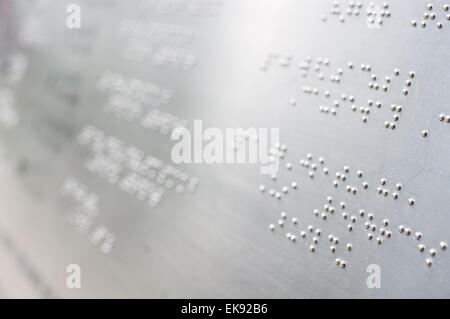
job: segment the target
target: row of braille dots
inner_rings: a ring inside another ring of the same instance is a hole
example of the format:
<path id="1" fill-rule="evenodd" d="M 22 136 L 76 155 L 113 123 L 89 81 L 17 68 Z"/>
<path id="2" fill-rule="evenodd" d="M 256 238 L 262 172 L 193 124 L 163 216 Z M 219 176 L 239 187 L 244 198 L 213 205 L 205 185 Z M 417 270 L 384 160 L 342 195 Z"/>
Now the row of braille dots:
<path id="1" fill-rule="evenodd" d="M 355 1 L 351 0 L 349 1 L 344 13 L 343 9 L 341 9 L 340 4 L 338 1 L 334 0 L 331 5 L 329 9 L 331 15 L 334 16 L 338 17 L 339 21 L 344 22 L 345 22 L 345 12 L 349 16 L 359 16 L 360 12 L 361 9 L 363 5 L 361 1 Z M 323 13 L 320 17 L 322 21 L 326 21 L 327 19 L 327 15 Z"/>
<path id="2" fill-rule="evenodd" d="M 436 256 L 437 252 L 438 251 L 434 248 L 429 248 L 428 252 L 431 258 L 426 258 L 425 261 L 426 265 L 430 267 L 433 263 L 433 259 L 432 258 Z M 403 225 L 399 225 L 398 230 L 401 234 L 403 234 L 409 237 L 412 233 L 412 229 Z M 420 241 L 424 235 L 420 232 L 415 232 L 414 236 L 416 240 Z M 442 241 L 441 241 L 439 245 L 441 250 L 446 250 L 448 246 L 446 242 Z M 419 244 L 418 247 L 419 252 L 424 252 L 426 248 L 424 244 Z"/>
<path id="3" fill-rule="evenodd" d="M 277 60 L 278 61 L 278 65 L 282 67 L 288 67 L 290 64 L 292 60 L 292 54 L 288 53 L 283 54 L 269 53 L 263 61 L 260 66 L 260 70 L 264 71 L 268 70 L 271 65 L 273 60 Z"/>
<path id="4" fill-rule="evenodd" d="M 445 121 L 446 123 L 450 123 L 450 115 L 446 115 L 441 113 L 441 114 L 438 115 L 438 117 L 439 121 L 443 122 Z"/>
<path id="5" fill-rule="evenodd" d="M 316 57 L 315 60 L 314 66 L 312 67 L 313 69 L 317 74 L 318 79 L 323 80 L 324 80 L 325 76 L 321 69 L 322 66 L 328 67 L 330 65 L 330 61 L 328 58 L 324 57 Z M 313 58 L 309 56 L 307 56 L 304 61 L 301 61 L 298 65 L 298 66 L 300 70 L 300 74 L 303 78 L 307 76 L 313 62 Z M 335 76 L 330 76 L 330 81 L 334 81 L 336 80 Z"/>
<path id="6" fill-rule="evenodd" d="M 337 171 L 335 175 L 337 179 L 333 180 L 332 183 L 333 187 L 338 188 L 340 182 L 346 182 L 350 170 L 349 166 L 344 166 L 343 168 L 343 172 L 341 172 Z M 349 193 L 355 195 L 357 194 L 358 188 L 354 185 L 347 184 L 344 189 Z M 356 172 L 356 176 L 360 178 L 362 178 L 364 174 L 362 170 L 357 170 Z M 362 181 L 362 188 L 364 189 L 368 189 L 369 185 L 368 181 L 364 181 L 363 183 Z"/>
<path id="7" fill-rule="evenodd" d="M 433 11 L 433 4 L 427 4 L 426 9 L 426 10 L 423 15 L 424 21 L 423 19 L 420 23 L 420 27 L 425 28 L 426 28 L 427 22 L 424 20 L 434 20 L 437 18 L 437 14 L 431 11 Z M 450 22 L 450 5 L 446 4 L 442 7 L 441 15 L 442 14 L 443 14 L 446 20 Z M 438 29 L 442 29 L 443 25 L 442 21 L 438 21 L 437 23 L 436 21 L 436 28 Z M 411 20 L 411 25 L 413 28 L 418 26 L 418 22 L 415 20 Z"/>
<path id="8" fill-rule="evenodd" d="M 319 240 L 322 232 L 320 228 L 316 228 L 312 225 L 308 225 L 307 231 L 303 230 L 299 232 L 301 238 L 305 239 L 308 232 L 313 235 L 312 242 L 309 246 L 310 252 L 314 253 L 317 249 L 317 245 L 319 244 Z M 339 243 L 339 238 L 331 234 L 327 236 L 331 244 L 330 249 L 330 253 L 335 253 L 336 247 Z M 278 221 L 278 227 L 283 228 L 287 218 L 286 212 L 281 212 L 281 217 Z M 289 241 L 294 242 L 297 240 L 297 235 L 292 232 L 287 232 L 286 237 Z M 298 225 L 298 218 L 294 217 L 291 220 L 293 225 Z M 352 251 L 352 244 L 347 242 L 346 247 L 347 251 Z M 269 224 L 269 229 L 274 232 L 276 228 L 274 224 Z M 345 261 L 342 261 L 341 266 L 343 269 L 345 266 Z"/>
<path id="9" fill-rule="evenodd" d="M 384 123 L 384 127 L 387 129 L 392 129 L 392 130 L 396 129 L 396 123 L 394 122 L 398 122 L 400 118 L 398 114 L 396 114 L 402 112 L 403 108 L 401 105 L 391 104 L 390 108 L 393 113 L 393 122 L 385 121 Z"/>
<path id="10" fill-rule="evenodd" d="M 372 73 L 370 76 L 370 81 L 369 79 L 368 85 L 369 89 L 375 90 L 379 90 L 380 89 L 380 87 L 383 92 L 387 92 L 389 88 L 389 84 L 392 82 L 392 78 L 388 75 L 387 74 L 384 78 L 384 84 L 381 84 L 381 87 L 377 82 L 378 78 L 376 74 Z M 415 76 L 415 75 L 414 71 L 409 71 L 408 73 L 408 77 L 405 81 L 404 86 L 402 89 L 402 94 L 406 96 L 409 92 L 408 93 L 408 89 L 412 84 L 412 80 Z M 398 77 L 400 75 L 400 71 L 397 67 L 393 71 L 394 76 Z M 361 65 L 361 70 L 366 71 L 367 71 L 367 66 L 364 64 Z"/>
<path id="11" fill-rule="evenodd" d="M 391 231 L 387 228 L 389 225 L 389 220 L 387 219 L 383 219 L 382 222 L 383 227 L 380 228 L 378 234 L 379 234 L 376 239 L 376 243 L 380 245 L 382 244 L 385 238 L 390 239 L 392 236 L 392 231 Z M 364 224 L 364 229 L 369 230 L 369 232 L 367 235 L 368 240 L 372 240 L 377 229 L 377 225 L 373 222 L 374 218 L 374 214 L 370 213 L 368 214 L 367 215 L 367 220 Z M 360 210 L 360 215 L 364 216 L 364 210 Z"/>
<path id="12" fill-rule="evenodd" d="M 380 181 L 380 186 L 376 190 L 377 194 L 387 197 L 390 193 L 389 189 L 381 187 L 382 186 L 386 186 L 387 184 L 387 179 L 385 178 L 381 178 Z M 395 186 L 395 191 L 392 192 L 391 196 L 393 200 L 397 200 L 403 187 L 401 183 L 396 183 Z M 408 198 L 408 204 L 412 207 L 415 203 L 415 199 L 413 198 Z"/>

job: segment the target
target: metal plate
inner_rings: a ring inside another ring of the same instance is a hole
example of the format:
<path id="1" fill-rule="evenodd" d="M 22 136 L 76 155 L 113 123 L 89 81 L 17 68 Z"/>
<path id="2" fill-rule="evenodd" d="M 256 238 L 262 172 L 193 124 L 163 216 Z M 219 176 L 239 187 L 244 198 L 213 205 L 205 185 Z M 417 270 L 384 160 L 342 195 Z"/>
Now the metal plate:
<path id="1" fill-rule="evenodd" d="M 81 29 L 67 27 L 69 1 L 0 1 L 0 138 L 1 144 L 0 297 L 56 297 L 245 298 L 450 297 L 449 253 L 444 249 L 449 240 L 450 174 L 449 164 L 450 94 L 448 89 L 450 22 L 444 1 L 434 1 L 431 9 L 422 1 L 333 1 L 217 0 L 77 1 L 81 9 Z M 276 179 L 261 174 L 259 164 L 174 164 L 171 158 L 171 130 L 179 124 L 193 130 L 194 120 L 202 120 L 204 128 L 279 128 L 281 163 Z M 81 289 L 69 289 L 66 283 L 70 263 L 81 267 Z M 378 265 L 381 287 L 371 289 L 369 265 Z M 158 168 L 140 171 L 147 155 Z"/>

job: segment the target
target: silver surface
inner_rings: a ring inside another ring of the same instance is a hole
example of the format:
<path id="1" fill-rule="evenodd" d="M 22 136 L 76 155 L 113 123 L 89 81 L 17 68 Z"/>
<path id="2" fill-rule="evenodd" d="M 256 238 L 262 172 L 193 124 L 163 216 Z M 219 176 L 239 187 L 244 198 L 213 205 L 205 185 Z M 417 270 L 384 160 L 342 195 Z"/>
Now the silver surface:
<path id="1" fill-rule="evenodd" d="M 333 1 L 242 1 L 234 0 L 212 1 L 80 1 L 82 29 L 66 28 L 68 1 L 0 1 L 0 102 L 1 195 L 0 234 L 0 297 L 138 297 L 311 298 L 450 297 L 450 252 L 439 248 L 440 242 L 449 242 L 450 172 L 450 124 L 439 120 L 439 113 L 450 115 L 449 62 L 450 21 L 446 19 L 442 1 L 433 1 L 436 18 L 424 20 L 427 1 L 389 0 L 387 10 L 376 0 L 377 9 L 391 12 L 373 25 L 366 12 L 370 1 L 362 1 L 359 15 L 345 13 L 348 1 L 340 1 L 344 22 L 330 12 Z M 249 127 L 280 128 L 280 142 L 288 146 L 276 180 L 260 174 L 257 164 L 172 164 L 170 154 L 173 143 L 168 135 L 143 127 L 138 119 L 128 120 L 104 111 L 112 92 L 99 89 L 98 82 L 107 71 L 156 85 L 172 93 L 168 100 L 153 97 L 142 105 L 143 114 L 156 109 L 186 121 L 188 128 L 199 118 L 206 126 L 222 128 Z M 92 156 L 89 145 L 80 144 L 80 134 L 89 125 L 199 179 L 194 192 L 167 190 L 155 208 L 88 169 L 86 163 Z M 87 231 L 79 231 L 67 218 L 81 206 L 70 194 L 62 194 L 63 184 L 72 177 L 98 198 L 98 215 Z M 188 56 L 195 56 L 195 64 L 179 68 L 154 63 L 155 54 L 165 47 L 175 47 Z M 127 19 L 151 26 L 163 35 L 145 39 L 118 32 Z M 77 263 L 82 268 L 82 288 L 66 288 L 66 266 Z M 114 237 L 112 250 L 92 240 L 92 231 L 103 225 Z M 369 289 L 366 283 L 369 264 L 379 264 L 381 271 L 381 288 Z M 130 57 L 132 43 L 153 49 L 148 55 Z M 309 251 L 313 236 L 307 226 L 322 229 L 314 254 Z M 336 210 L 324 220 L 313 215 L 314 209 L 324 212 L 326 203 Z M 363 228 L 369 213 L 374 214 L 375 233 Z M 310 152 L 317 170 L 299 164 Z M 309 58 L 313 59 L 305 77 L 298 65 Z M 334 253 L 330 253 L 329 235 L 340 237 Z M 398 199 L 391 198 L 397 182 L 403 184 Z M 344 165 L 349 167 L 345 182 L 336 178 L 336 172 L 344 173 Z M 377 234 L 384 227 L 393 232 L 390 239 Z M 282 211 L 288 213 L 282 229 L 277 224 Z M 352 215 L 358 217 L 351 232 L 346 229 Z M 410 236 L 397 230 L 401 224 L 413 231 Z M 285 238 L 287 231 L 298 235 L 295 243 Z M 396 122 L 396 129 L 384 128 L 384 121 Z M 269 195 L 270 188 L 281 193 L 281 200 Z M 335 258 L 346 260 L 346 268 L 335 265 Z M 387 92 L 381 90 L 387 76 L 391 78 Z M 407 96 L 402 93 L 406 80 L 411 80 Z M 338 75 L 338 67 L 343 70 L 338 83 L 329 78 Z M 356 195 L 346 191 L 346 184 L 357 188 Z M 387 196 L 377 194 L 378 186 L 389 191 Z M 335 116 L 330 113 L 335 100 L 339 101 Z M 390 110 L 391 104 L 403 106 L 400 112 Z M 371 81 L 380 84 L 378 90 L 368 88 Z M 370 65 L 371 71 L 361 71 L 361 64 Z M 430 258 L 428 249 L 436 248 L 436 256 Z M 319 106 L 329 107 L 328 114 L 319 111 Z M 299 218 L 298 225 L 291 224 L 291 217 Z M 417 232 L 424 234 L 419 241 L 413 236 Z M 418 250 L 419 243 L 426 246 L 424 253 Z M 429 257 L 433 263 L 429 268 L 424 261 Z M 285 169 L 286 162 L 292 162 L 293 169 Z M 290 187 L 287 195 L 281 191 L 284 186 Z M 416 20 L 419 25 L 412 28 L 410 20 Z M 259 192 L 259 185 L 265 185 L 267 191 Z M 389 219 L 389 226 L 382 225 L 382 219 Z M 359 216 L 359 209 L 365 209 L 365 217 Z M 308 232 L 304 240 L 300 235 L 301 230 Z M 303 92 L 317 88 L 318 94 Z M 350 252 L 345 249 L 347 243 L 353 244 Z M 419 27 L 422 20 L 427 22 L 426 28 Z M 349 219 L 340 217 L 345 210 Z"/>

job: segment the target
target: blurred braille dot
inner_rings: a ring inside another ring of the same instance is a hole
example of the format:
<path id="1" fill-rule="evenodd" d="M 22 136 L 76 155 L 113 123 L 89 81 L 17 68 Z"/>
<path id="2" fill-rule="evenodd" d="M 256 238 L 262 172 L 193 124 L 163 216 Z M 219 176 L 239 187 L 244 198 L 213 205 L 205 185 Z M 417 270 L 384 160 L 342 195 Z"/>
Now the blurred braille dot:
<path id="1" fill-rule="evenodd" d="M 443 7 L 443 11 L 447 12 L 448 10 L 449 12 L 450 6 L 447 4 L 445 4 Z"/>
<path id="2" fill-rule="evenodd" d="M 402 233 L 405 231 L 405 227 L 402 225 L 401 224 L 398 228 L 399 232 Z"/>
<path id="3" fill-rule="evenodd" d="M 336 251 L 336 247 L 334 246 L 330 246 L 330 252 L 333 253 Z"/>
<path id="4" fill-rule="evenodd" d="M 278 223 L 278 224 L 281 228 L 282 226 L 283 228 L 284 222 L 283 220 L 279 220 Z"/>
<path id="5" fill-rule="evenodd" d="M 353 229 L 353 227 L 350 223 L 348 226 L 347 224 L 348 231 L 352 231 Z"/>
<path id="6" fill-rule="evenodd" d="M 441 29 L 443 25 L 442 22 L 437 22 L 436 25 L 437 28 L 440 29 Z"/>
<path id="7" fill-rule="evenodd" d="M 264 192 L 266 188 L 265 187 L 264 185 L 260 185 L 259 188 L 260 191 L 263 192 Z"/>
<path id="8" fill-rule="evenodd" d="M 273 231 L 275 228 L 274 224 L 269 224 L 269 229 Z"/>
<path id="9" fill-rule="evenodd" d="M 426 26 L 426 22 L 425 21 L 421 21 L 420 25 L 421 25 L 422 28 L 425 28 Z"/>
<path id="10" fill-rule="evenodd" d="M 346 245 L 346 249 L 349 251 L 353 250 L 352 249 L 352 245 L 353 244 L 349 243 Z"/>
<path id="11" fill-rule="evenodd" d="M 447 243 L 442 241 L 440 243 L 440 247 L 442 250 L 446 250 L 447 246 Z"/>
<path id="12" fill-rule="evenodd" d="M 315 250 L 315 246 L 314 245 L 310 245 L 309 248 L 311 252 L 314 252 Z"/>
<path id="13" fill-rule="evenodd" d="M 432 263 L 432 260 L 429 258 L 428 257 L 425 261 L 426 265 L 429 267 L 431 267 Z"/>
<path id="14" fill-rule="evenodd" d="M 408 237 L 411 233 L 411 229 L 409 228 L 405 228 L 404 232 Z"/>
<path id="15" fill-rule="evenodd" d="M 296 217 L 293 217 L 292 219 L 292 223 L 295 224 L 297 224 L 298 220 Z"/>

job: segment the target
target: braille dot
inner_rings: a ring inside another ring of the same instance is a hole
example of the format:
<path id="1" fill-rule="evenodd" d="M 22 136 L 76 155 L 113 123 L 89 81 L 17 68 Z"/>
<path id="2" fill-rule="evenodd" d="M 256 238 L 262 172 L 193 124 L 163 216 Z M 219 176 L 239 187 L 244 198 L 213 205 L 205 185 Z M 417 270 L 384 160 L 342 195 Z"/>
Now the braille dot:
<path id="1" fill-rule="evenodd" d="M 362 184 L 364 189 L 367 189 L 369 185 L 367 182 L 363 182 Z"/>
<path id="2" fill-rule="evenodd" d="M 371 224 L 369 228 L 371 232 L 372 231 L 375 231 L 376 229 L 376 225 L 375 224 Z"/>
<path id="3" fill-rule="evenodd" d="M 354 223 L 355 223 L 357 219 L 355 216 L 351 216 L 351 218 L 350 218 L 353 224 Z"/>
<path id="4" fill-rule="evenodd" d="M 311 252 L 314 252 L 315 250 L 315 246 L 314 245 L 310 245 L 309 248 Z"/>
<path id="5" fill-rule="evenodd" d="M 398 228 L 399 232 L 402 233 L 405 231 L 405 227 L 402 225 L 401 224 Z"/>
<path id="6" fill-rule="evenodd" d="M 418 245 L 418 249 L 421 253 L 422 252 L 425 250 L 425 245 L 421 244 Z"/>
<path id="7" fill-rule="evenodd" d="M 284 221 L 283 220 L 279 220 L 278 223 L 279 226 L 282 227 L 284 226 Z"/>
<path id="8" fill-rule="evenodd" d="M 302 238 L 305 238 L 306 236 L 306 232 L 305 231 L 301 231 L 300 234 Z"/>
<path id="9" fill-rule="evenodd" d="M 314 231 L 314 227 L 311 225 L 309 225 L 308 228 L 309 232 L 313 233 L 312 232 Z"/>
<path id="10" fill-rule="evenodd" d="M 275 227 L 275 225 L 273 224 L 269 224 L 269 229 L 272 231 L 274 231 Z"/>
<path id="11" fill-rule="evenodd" d="M 260 192 L 265 192 L 266 187 L 264 185 L 260 185 L 259 188 Z"/>
<path id="12" fill-rule="evenodd" d="M 401 183 L 397 183 L 395 186 L 396 190 L 400 191 L 402 188 L 402 184 Z"/>
<path id="13" fill-rule="evenodd" d="M 408 237 L 411 233 L 411 229 L 409 228 L 405 228 L 404 232 Z"/>
<path id="14" fill-rule="evenodd" d="M 387 189 L 383 189 L 383 194 L 384 196 L 388 196 L 389 194 L 389 190 Z"/>
<path id="15" fill-rule="evenodd" d="M 392 197 L 394 200 L 398 198 L 398 193 L 397 192 L 393 192 L 392 195 Z"/>
<path id="16" fill-rule="evenodd" d="M 330 252 L 333 253 L 336 251 L 336 247 L 334 246 L 330 246 Z"/>
<path id="17" fill-rule="evenodd" d="M 428 257 L 425 261 L 426 265 L 429 267 L 433 266 L 432 265 L 432 260 L 429 258 Z"/>
<path id="18" fill-rule="evenodd" d="M 292 188 L 295 189 L 297 188 L 297 183 L 296 182 L 292 182 L 291 185 Z"/>
<path id="19" fill-rule="evenodd" d="M 313 237 L 313 239 L 312 239 L 315 244 L 317 244 L 319 240 L 319 238 L 317 237 Z"/>
<path id="20" fill-rule="evenodd" d="M 368 235 L 367 233 L 368 240 L 372 240 L 373 238 L 373 236 L 370 232 Z"/>
<path id="21" fill-rule="evenodd" d="M 413 206 L 415 204 L 415 200 L 413 198 L 409 198 L 408 200 L 408 204 L 411 206 Z"/>
<path id="22" fill-rule="evenodd" d="M 398 76 L 400 74 L 400 70 L 398 69 L 394 69 L 394 75 Z"/>
<path id="23" fill-rule="evenodd" d="M 442 241 L 440 243 L 440 247 L 442 250 L 446 250 L 447 246 L 447 243 Z"/>
<path id="24" fill-rule="evenodd" d="M 383 193 L 383 189 L 381 187 L 377 187 L 377 192 L 378 194 L 382 194 Z"/>
<path id="25" fill-rule="evenodd" d="M 369 220 L 373 220 L 374 219 L 374 215 L 371 213 L 369 213 L 367 217 L 368 217 Z"/>
<path id="26" fill-rule="evenodd" d="M 418 26 L 417 25 L 417 22 L 414 20 L 411 21 L 411 26 L 414 27 Z"/>
<path id="27" fill-rule="evenodd" d="M 345 268 L 346 266 L 346 262 L 345 261 L 341 261 L 340 265 L 342 267 L 340 268 Z"/>
<path id="28" fill-rule="evenodd" d="M 443 26 L 442 22 L 437 22 L 436 25 L 437 28 L 440 29 L 443 27 Z"/>
<path id="29" fill-rule="evenodd" d="M 352 245 L 353 244 L 349 243 L 346 245 L 346 249 L 349 251 L 353 250 L 352 249 Z"/>
<path id="30" fill-rule="evenodd" d="M 348 226 L 347 224 L 348 231 L 352 231 L 353 229 L 353 227 L 350 223 Z"/>
<path id="31" fill-rule="evenodd" d="M 343 212 L 342 215 L 343 219 L 347 219 L 348 215 L 346 212 Z"/>
<path id="32" fill-rule="evenodd" d="M 359 214 L 362 218 L 365 214 L 365 211 L 361 209 L 359 210 Z"/>
<path id="33" fill-rule="evenodd" d="M 428 11 L 431 11 L 433 9 L 433 5 L 431 4 L 427 4 L 427 6 L 426 7 Z"/>
<path id="34" fill-rule="evenodd" d="M 316 231 L 315 232 L 317 236 L 320 236 L 321 234 L 321 229 L 316 229 Z"/>
<path id="35" fill-rule="evenodd" d="M 389 220 L 387 219 L 383 219 L 383 224 L 384 226 L 388 226 L 389 224 Z"/>
<path id="36" fill-rule="evenodd" d="M 287 215 L 286 212 L 281 212 L 280 216 L 281 214 L 281 218 L 286 219 Z"/>
<path id="37" fill-rule="evenodd" d="M 298 219 L 295 217 L 292 218 L 292 222 L 295 226 L 298 222 Z"/>
<path id="38" fill-rule="evenodd" d="M 450 7 L 448 4 L 445 4 L 443 7 L 443 11 L 445 12 L 449 11 Z"/>
<path id="39" fill-rule="evenodd" d="M 436 254 L 436 250 L 432 248 L 432 249 L 429 250 L 429 252 L 430 256 L 434 257 Z"/>
<path id="40" fill-rule="evenodd" d="M 392 236 L 392 232 L 390 231 L 386 231 L 386 237 L 389 238 Z"/>
<path id="41" fill-rule="evenodd" d="M 376 242 L 377 240 L 377 244 L 382 244 L 383 240 L 381 237 L 377 237 Z"/>
<path id="42" fill-rule="evenodd" d="M 384 178 L 383 177 L 380 181 L 381 186 L 382 185 L 385 185 L 387 182 L 388 181 Z"/>
<path id="43" fill-rule="evenodd" d="M 339 258 L 336 258 L 335 260 L 335 264 L 338 265 L 340 265 L 341 261 Z"/>
<path id="44" fill-rule="evenodd" d="M 416 232 L 415 235 L 414 235 L 417 240 L 420 240 L 422 237 L 423 236 L 422 233 L 418 232 Z"/>
<path id="45" fill-rule="evenodd" d="M 367 229 L 369 229 L 370 225 L 370 223 L 366 222 L 364 224 L 364 228 Z"/>
<path id="46" fill-rule="evenodd" d="M 420 24 L 422 28 L 425 28 L 426 26 L 426 22 L 425 21 L 421 21 Z"/>
<path id="47" fill-rule="evenodd" d="M 444 121 L 445 117 L 445 115 L 443 114 L 439 114 L 438 117 L 439 121 Z"/>

